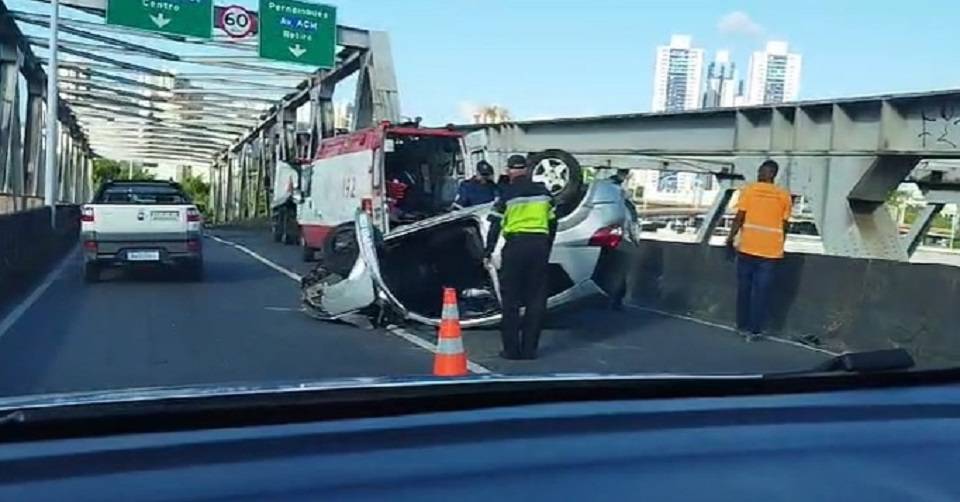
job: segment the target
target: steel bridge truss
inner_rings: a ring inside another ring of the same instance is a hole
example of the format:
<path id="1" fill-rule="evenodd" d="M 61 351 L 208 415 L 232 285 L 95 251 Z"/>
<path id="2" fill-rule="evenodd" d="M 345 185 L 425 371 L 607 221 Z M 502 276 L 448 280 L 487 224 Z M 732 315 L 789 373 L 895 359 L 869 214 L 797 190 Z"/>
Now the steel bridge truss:
<path id="1" fill-rule="evenodd" d="M 960 204 L 960 167 L 943 159 L 960 159 L 960 91 L 953 91 L 809 102 L 660 114 L 638 114 L 521 122 L 490 126 L 464 126 L 467 130 L 486 129 L 487 150 L 494 156 L 556 148 L 564 149 L 575 155 L 584 166 L 662 169 L 665 161 L 671 169 L 715 173 L 723 187 L 699 231 L 698 241 L 706 244 L 738 187 L 755 176 L 758 165 L 767 158 L 775 159 L 782 166 L 778 181 L 810 204 L 827 253 L 844 256 L 907 260 L 944 204 Z M 907 234 L 902 237 L 887 205 L 888 197 L 903 182 L 916 182 L 929 204 Z"/>

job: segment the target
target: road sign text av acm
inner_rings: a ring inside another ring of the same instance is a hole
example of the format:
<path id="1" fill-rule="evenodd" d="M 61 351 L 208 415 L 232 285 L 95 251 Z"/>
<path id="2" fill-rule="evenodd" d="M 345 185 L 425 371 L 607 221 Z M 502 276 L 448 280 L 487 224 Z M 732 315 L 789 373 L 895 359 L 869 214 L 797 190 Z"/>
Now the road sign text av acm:
<path id="1" fill-rule="evenodd" d="M 336 43 L 336 8 L 332 6 L 312 3 L 298 0 L 260 0 L 259 25 L 260 36 L 259 53 L 262 58 L 329 68 L 334 66 Z"/>

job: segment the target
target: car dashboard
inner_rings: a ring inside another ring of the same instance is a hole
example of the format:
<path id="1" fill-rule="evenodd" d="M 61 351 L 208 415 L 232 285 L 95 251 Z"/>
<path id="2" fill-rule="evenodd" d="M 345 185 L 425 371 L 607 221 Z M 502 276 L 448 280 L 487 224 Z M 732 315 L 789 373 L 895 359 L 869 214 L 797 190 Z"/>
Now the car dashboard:
<path id="1" fill-rule="evenodd" d="M 389 415 L 389 409 L 381 409 L 378 416 L 257 425 L 218 426 L 151 432 L 130 432 L 89 437 L 35 437 L 25 441 L 8 434 L 0 447 L 0 500 L 636 500 L 957 500 L 960 496 L 960 385 L 936 385 L 915 387 L 718 397 L 687 397 L 561 402 Z"/>

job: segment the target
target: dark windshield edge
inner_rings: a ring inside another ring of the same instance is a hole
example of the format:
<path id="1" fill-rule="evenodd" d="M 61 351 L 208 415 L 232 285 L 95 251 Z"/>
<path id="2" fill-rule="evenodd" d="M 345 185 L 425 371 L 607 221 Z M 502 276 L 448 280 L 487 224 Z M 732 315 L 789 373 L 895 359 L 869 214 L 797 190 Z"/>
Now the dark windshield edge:
<path id="1" fill-rule="evenodd" d="M 0 417 L 11 417 L 0 425 L 0 442 L 114 435 L 122 433 L 141 433 L 267 425 L 475 410 L 497 407 L 596 401 L 757 396 L 952 384 L 960 383 L 960 368 L 921 371 L 872 373 L 709 377 L 666 376 L 662 378 L 617 377 L 584 379 L 580 376 L 558 379 L 512 381 L 487 378 L 426 382 L 415 386 L 397 385 L 330 389 L 326 388 L 286 391 L 227 394 L 207 394 L 202 397 L 183 397 L 51 406 L 28 406 L 0 408 Z"/>

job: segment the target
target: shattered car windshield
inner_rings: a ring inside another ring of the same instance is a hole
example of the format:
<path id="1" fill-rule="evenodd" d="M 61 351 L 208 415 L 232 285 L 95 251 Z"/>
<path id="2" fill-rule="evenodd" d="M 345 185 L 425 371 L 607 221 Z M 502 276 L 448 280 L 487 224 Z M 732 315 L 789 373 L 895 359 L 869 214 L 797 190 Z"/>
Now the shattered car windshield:
<path id="1" fill-rule="evenodd" d="M 960 361 L 956 306 L 960 269 L 960 91 L 949 90 L 960 78 L 952 53 L 935 27 L 943 23 L 935 9 L 877 8 L 862 2 L 855 19 L 828 2 L 763 5 L 620 2 L 440 2 L 307 1 L 304 5 L 252 0 L 178 2 L 62 1 L 0 0 L 0 399 L 130 390 L 282 387 L 372 378 L 387 382 L 559 375 L 716 376 L 849 371 L 835 356 L 898 348 L 910 356 L 875 364 L 885 370 L 950 368 Z"/>

